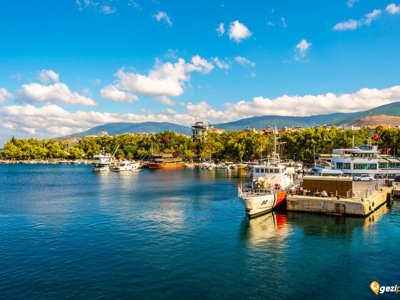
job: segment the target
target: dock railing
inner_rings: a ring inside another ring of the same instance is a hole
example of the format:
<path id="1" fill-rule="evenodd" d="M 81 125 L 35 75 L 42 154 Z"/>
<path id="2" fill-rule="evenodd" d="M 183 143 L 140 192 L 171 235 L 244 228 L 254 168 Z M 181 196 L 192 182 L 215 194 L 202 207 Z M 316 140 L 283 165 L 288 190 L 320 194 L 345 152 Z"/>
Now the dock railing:
<path id="1" fill-rule="evenodd" d="M 347 194 L 348 194 L 348 198 L 352 198 L 353 199 L 362 201 L 370 196 L 376 191 L 378 191 L 379 188 L 378 183 L 375 183 L 371 185 L 366 189 L 353 192 L 352 190 L 349 190 Z"/>

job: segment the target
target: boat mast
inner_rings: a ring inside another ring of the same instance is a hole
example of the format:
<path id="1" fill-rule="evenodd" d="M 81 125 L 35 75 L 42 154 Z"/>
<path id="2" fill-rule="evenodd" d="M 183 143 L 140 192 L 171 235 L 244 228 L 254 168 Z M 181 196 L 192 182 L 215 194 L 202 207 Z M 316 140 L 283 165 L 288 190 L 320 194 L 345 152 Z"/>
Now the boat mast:
<path id="1" fill-rule="evenodd" d="M 120 145 L 117 145 L 117 146 L 112 156 L 112 158 L 115 158 L 115 155 Z"/>

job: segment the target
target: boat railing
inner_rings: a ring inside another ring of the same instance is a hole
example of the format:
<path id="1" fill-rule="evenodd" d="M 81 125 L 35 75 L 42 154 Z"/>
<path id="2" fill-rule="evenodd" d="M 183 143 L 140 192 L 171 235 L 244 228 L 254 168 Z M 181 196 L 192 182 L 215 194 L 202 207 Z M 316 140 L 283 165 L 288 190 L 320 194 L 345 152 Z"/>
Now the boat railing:
<path id="1" fill-rule="evenodd" d="M 266 189 L 253 188 L 249 187 L 251 188 L 243 188 L 242 186 L 241 191 L 242 193 L 249 194 L 262 194 L 271 193 L 271 189 L 270 188 Z"/>

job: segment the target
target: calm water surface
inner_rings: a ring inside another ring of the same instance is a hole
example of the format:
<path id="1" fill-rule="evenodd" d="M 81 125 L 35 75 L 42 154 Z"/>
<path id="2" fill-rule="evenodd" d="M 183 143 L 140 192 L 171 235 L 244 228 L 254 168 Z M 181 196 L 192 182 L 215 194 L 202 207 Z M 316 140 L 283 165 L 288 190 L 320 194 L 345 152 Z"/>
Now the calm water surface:
<path id="1" fill-rule="evenodd" d="M 236 195 L 235 185 L 241 180 L 225 173 L 193 170 L 176 171 L 144 170 L 125 174 L 111 173 L 93 173 L 90 166 L 61 166 L 16 165 L 12 166 L 0 166 L 0 299 L 58 299 L 62 298 L 85 299 L 107 298 L 120 299 L 222 299 L 226 298 L 277 299 L 363 299 L 377 297 L 368 289 L 372 279 L 386 285 L 400 284 L 400 205 L 396 202 L 391 208 L 383 207 L 368 219 L 334 217 L 292 213 L 275 213 L 248 222 L 243 217 L 243 208 Z"/>

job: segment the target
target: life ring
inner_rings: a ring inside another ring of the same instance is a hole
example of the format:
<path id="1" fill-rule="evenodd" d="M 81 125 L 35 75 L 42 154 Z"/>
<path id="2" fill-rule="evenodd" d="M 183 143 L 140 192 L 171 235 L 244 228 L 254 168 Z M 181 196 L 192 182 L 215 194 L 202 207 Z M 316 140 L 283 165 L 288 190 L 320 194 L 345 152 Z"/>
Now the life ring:
<path id="1" fill-rule="evenodd" d="M 373 159 L 371 158 L 370 156 L 368 159 L 369 161 Z"/>
<path id="2" fill-rule="evenodd" d="M 353 157 L 350 159 L 354 161 L 355 158 Z"/>

